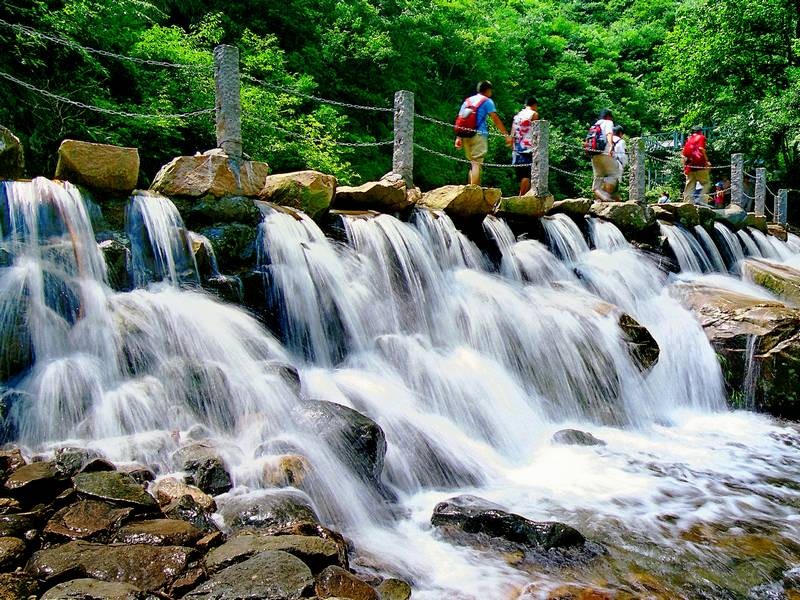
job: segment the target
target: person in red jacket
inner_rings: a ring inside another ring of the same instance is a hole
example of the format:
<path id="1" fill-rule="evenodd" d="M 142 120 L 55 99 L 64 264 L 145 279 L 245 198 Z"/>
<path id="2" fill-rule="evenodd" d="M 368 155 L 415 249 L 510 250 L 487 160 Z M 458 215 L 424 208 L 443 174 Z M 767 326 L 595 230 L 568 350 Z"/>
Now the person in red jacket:
<path id="1" fill-rule="evenodd" d="M 700 198 L 701 202 L 707 203 L 710 184 L 709 174 L 711 165 L 706 154 L 706 140 L 701 126 L 694 126 L 691 130 L 691 134 L 685 143 L 682 152 L 682 160 L 686 177 L 686 183 L 683 195 L 684 202 L 692 202 L 693 194 L 698 182 L 702 185 L 702 192 Z"/>

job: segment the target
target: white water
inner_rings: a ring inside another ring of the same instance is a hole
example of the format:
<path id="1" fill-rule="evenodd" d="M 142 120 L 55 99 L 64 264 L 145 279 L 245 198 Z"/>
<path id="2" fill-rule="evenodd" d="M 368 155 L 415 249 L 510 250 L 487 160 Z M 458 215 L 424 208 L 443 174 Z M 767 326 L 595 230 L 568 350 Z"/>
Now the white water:
<path id="1" fill-rule="evenodd" d="M 682 226 L 659 222 L 660 232 L 666 237 L 682 271 L 701 272 L 708 272 L 713 270 L 713 264 L 706 251 L 697 239 L 686 229 Z"/>
<path id="2" fill-rule="evenodd" d="M 747 256 L 760 257 L 764 256 L 752 236 L 748 234 L 748 230 L 742 230 L 737 231 L 737 235 L 741 241 L 745 250 Z"/>
<path id="3" fill-rule="evenodd" d="M 725 225 L 719 222 L 715 222 L 714 228 L 717 235 L 717 239 L 721 244 L 722 251 L 726 257 L 730 272 L 739 274 L 741 261 L 745 258 L 744 250 L 739 237 Z"/>
<path id="4" fill-rule="evenodd" d="M 38 179 L 32 184 L 3 184 L 7 214 L 29 216 L 3 221 L 3 246 L 11 250 L 12 266 L 0 269 L 0 331 L 5 339 L 18 334 L 16 314 L 25 313 L 37 363 L 7 385 L 23 395 L 16 407 L 21 441 L 31 449 L 52 447 L 67 439 L 95 446 L 117 461 L 140 460 L 174 470 L 170 454 L 195 426 L 204 425 L 232 469 L 238 494 L 264 486 L 259 471 L 274 456 L 258 456 L 254 449 L 271 440 L 291 440 L 308 458 L 316 473 L 307 490 L 322 518 L 354 541 L 357 563 L 386 565 L 378 571 L 412 580 L 416 598 L 504 598 L 534 581 L 540 589 L 579 575 L 513 568 L 497 556 L 445 543 L 428 524 L 435 502 L 459 493 L 472 492 L 531 518 L 564 520 L 611 548 L 612 554 L 654 570 L 649 557 L 664 556 L 669 575 L 707 586 L 707 579 L 740 589 L 715 562 L 724 549 L 693 544 L 681 536 L 699 521 L 728 529 L 767 519 L 782 536 L 799 539 L 792 506 L 799 493 L 772 480 L 797 474 L 796 432 L 749 413 L 727 413 L 717 360 L 697 322 L 668 295 L 669 278 L 648 257 L 629 246 L 609 224 L 591 223 L 596 250 L 590 251 L 578 227 L 564 215 L 543 220 L 551 244 L 570 266 L 558 261 L 539 241 L 516 241 L 501 221 L 493 224 L 503 260 L 500 276 L 486 270 L 484 257 L 441 215 L 416 215 L 411 226 L 386 215 L 367 219 L 345 217 L 348 245 L 333 243 L 307 216 L 281 211 L 268 212 L 260 231 L 260 254 L 270 295 L 264 300 L 279 313 L 283 345 L 242 311 L 178 287 L 181 251 L 169 258 L 170 238 L 151 228 L 152 254 L 164 257 L 172 284 L 116 294 L 103 284 L 103 265 L 76 190 Z M 394 519 L 330 448 L 298 431 L 291 415 L 299 396 L 280 376 L 279 363 L 293 363 L 301 369 L 303 396 L 349 405 L 378 421 L 389 440 L 383 479 L 399 497 Z M 647 326 L 662 348 L 659 361 L 645 377 L 629 357 L 609 301 Z M 551 433 L 567 425 L 591 431 L 609 445 L 590 448 L 552 445 Z M 67 244 L 64 229 L 40 226 L 32 219 L 54 206 L 73 235 Z M 65 287 L 73 293 L 66 307 L 53 301 Z M 154 216 L 139 206 L 143 221 Z"/>

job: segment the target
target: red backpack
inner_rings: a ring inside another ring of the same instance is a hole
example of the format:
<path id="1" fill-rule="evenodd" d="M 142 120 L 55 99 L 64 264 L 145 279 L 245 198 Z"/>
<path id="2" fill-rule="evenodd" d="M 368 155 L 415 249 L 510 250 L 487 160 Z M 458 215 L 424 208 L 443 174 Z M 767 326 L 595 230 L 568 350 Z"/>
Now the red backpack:
<path id="1" fill-rule="evenodd" d="M 470 104 L 470 97 L 465 101 L 456 118 L 454 125 L 454 132 L 457 137 L 464 138 L 474 137 L 477 132 L 477 115 L 479 107 L 489 98 L 484 96 L 474 104 Z"/>
<path id="2" fill-rule="evenodd" d="M 705 166 L 705 160 L 701 151 L 700 138 L 697 134 L 692 134 L 687 140 L 682 152 L 682 154 L 687 160 L 687 164 L 691 166 Z"/>
<path id="3" fill-rule="evenodd" d="M 602 128 L 599 121 L 590 127 L 585 138 L 583 147 L 586 155 L 589 158 L 595 155 L 601 154 L 605 151 L 607 143 L 606 137 L 603 133 Z"/>

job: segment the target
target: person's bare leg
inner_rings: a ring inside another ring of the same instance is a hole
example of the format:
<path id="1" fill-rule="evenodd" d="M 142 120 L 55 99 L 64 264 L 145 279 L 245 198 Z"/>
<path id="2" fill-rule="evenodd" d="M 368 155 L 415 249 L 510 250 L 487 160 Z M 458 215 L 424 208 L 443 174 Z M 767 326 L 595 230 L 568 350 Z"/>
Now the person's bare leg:
<path id="1" fill-rule="evenodd" d="M 522 196 L 526 194 L 530 189 L 530 180 L 529 178 L 525 178 L 520 181 L 519 197 L 520 196 Z"/>
<path id="2" fill-rule="evenodd" d="M 469 176 L 469 183 L 473 185 L 480 185 L 481 171 L 481 164 L 477 162 L 472 162 L 470 171 Z"/>

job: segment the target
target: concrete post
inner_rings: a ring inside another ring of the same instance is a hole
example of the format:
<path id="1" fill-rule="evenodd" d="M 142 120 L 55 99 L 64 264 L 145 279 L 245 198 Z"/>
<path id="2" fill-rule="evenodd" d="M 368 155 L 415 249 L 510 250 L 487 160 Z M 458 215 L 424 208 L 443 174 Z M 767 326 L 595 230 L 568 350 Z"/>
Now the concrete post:
<path id="1" fill-rule="evenodd" d="M 394 139 L 392 172 L 401 175 L 406 184 L 407 188 L 413 187 L 413 148 L 414 126 L 414 94 L 409 91 L 402 90 L 395 93 L 394 100 Z"/>
<path id="2" fill-rule="evenodd" d="M 641 138 L 632 138 L 628 146 L 630 150 L 629 162 L 630 166 L 629 179 L 629 199 L 643 205 L 645 202 L 646 180 L 645 159 L 646 154 L 644 140 Z"/>
<path id="3" fill-rule="evenodd" d="M 761 216 L 765 215 L 766 185 L 766 168 L 756 168 L 755 193 L 754 191 L 755 200 L 754 211 L 757 216 Z"/>
<path id="4" fill-rule="evenodd" d="M 533 122 L 532 141 L 531 186 L 531 194 L 537 197 L 549 196 L 549 121 L 539 120 Z"/>
<path id="5" fill-rule="evenodd" d="M 731 203 L 744 207 L 744 190 L 743 186 L 744 170 L 744 159 L 743 154 L 739 153 L 731 155 Z"/>
<path id="6" fill-rule="evenodd" d="M 788 220 L 788 190 L 784 189 L 780 189 L 776 198 L 775 197 L 774 216 L 774 222 L 785 226 Z"/>
<path id="7" fill-rule="evenodd" d="M 241 109 L 239 65 L 239 53 L 236 47 L 228 45 L 220 45 L 215 47 L 213 54 L 214 58 L 214 69 L 216 88 L 216 132 L 217 146 L 223 149 L 228 156 L 237 161 L 242 160 Z"/>

